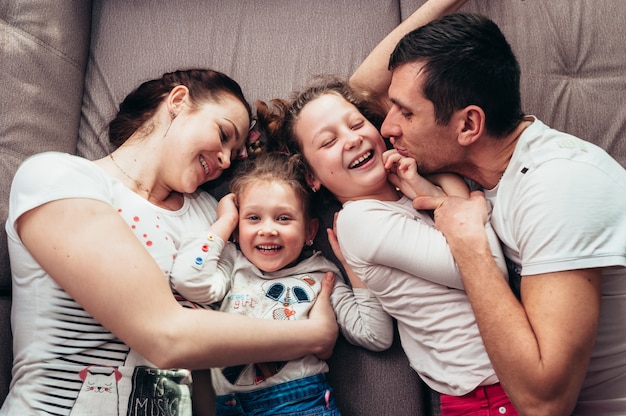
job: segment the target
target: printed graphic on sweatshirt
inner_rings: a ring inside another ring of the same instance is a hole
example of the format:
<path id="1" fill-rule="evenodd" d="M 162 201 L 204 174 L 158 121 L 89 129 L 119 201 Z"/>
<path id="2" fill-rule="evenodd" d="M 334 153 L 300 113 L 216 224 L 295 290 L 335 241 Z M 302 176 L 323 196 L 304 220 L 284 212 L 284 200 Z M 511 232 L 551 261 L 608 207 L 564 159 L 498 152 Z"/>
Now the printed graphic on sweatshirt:
<path id="1" fill-rule="evenodd" d="M 286 320 L 307 319 L 309 311 L 320 289 L 320 283 L 307 275 L 295 277 L 286 277 L 273 280 L 261 281 L 260 286 L 246 285 L 235 285 L 225 299 L 224 310 L 233 313 L 237 313 L 277 320 Z M 283 369 L 286 362 L 266 362 L 222 368 L 222 374 L 231 384 L 239 386 L 255 386 L 261 384 L 267 379 L 275 375 Z M 257 296 L 252 293 L 256 290 Z"/>

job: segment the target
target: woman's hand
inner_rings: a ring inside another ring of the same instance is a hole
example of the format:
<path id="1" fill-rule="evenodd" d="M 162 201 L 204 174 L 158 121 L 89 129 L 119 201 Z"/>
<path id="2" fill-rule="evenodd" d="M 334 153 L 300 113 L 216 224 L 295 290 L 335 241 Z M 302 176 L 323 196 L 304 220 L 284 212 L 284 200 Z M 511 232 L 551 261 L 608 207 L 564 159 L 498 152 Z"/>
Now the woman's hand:
<path id="1" fill-rule="evenodd" d="M 314 325 L 313 334 L 318 337 L 319 347 L 315 355 L 321 359 L 325 360 L 331 357 L 338 334 L 338 325 L 336 320 L 336 316 L 330 302 L 330 295 L 334 287 L 334 274 L 331 272 L 327 272 L 322 282 L 321 290 L 310 312 L 308 321 Z"/>

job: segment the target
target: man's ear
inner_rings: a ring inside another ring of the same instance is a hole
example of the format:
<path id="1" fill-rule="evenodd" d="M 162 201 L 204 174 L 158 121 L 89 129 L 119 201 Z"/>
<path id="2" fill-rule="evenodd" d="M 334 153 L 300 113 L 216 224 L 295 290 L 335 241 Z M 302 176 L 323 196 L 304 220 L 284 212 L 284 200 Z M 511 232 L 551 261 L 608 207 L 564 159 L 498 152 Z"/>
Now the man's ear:
<path id="1" fill-rule="evenodd" d="M 485 124 L 485 114 L 481 107 L 475 105 L 471 105 L 466 107 L 458 113 L 460 129 L 458 137 L 458 143 L 462 146 L 467 146 L 473 143 L 484 134 Z"/>

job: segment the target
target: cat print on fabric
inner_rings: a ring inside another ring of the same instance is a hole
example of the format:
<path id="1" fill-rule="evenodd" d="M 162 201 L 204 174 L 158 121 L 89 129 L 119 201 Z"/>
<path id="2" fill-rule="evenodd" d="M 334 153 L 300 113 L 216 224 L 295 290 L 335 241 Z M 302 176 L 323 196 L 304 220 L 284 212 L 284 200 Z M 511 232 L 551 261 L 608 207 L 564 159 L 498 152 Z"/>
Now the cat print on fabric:
<path id="1" fill-rule="evenodd" d="M 119 411 L 118 408 L 118 391 L 117 384 L 122 375 L 114 368 L 109 367 L 89 366 L 80 371 L 79 376 L 83 382 L 79 394 L 70 414 L 70 416 L 80 416 L 85 415 L 100 416 L 117 416 Z"/>

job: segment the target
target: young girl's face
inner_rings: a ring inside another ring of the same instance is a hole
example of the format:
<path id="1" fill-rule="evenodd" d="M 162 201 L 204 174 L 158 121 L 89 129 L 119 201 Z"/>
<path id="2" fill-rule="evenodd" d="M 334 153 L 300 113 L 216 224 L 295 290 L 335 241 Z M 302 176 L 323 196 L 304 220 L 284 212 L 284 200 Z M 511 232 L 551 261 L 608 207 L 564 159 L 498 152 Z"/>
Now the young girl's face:
<path id="1" fill-rule="evenodd" d="M 323 184 L 341 202 L 358 199 L 373 198 L 388 190 L 387 174 L 382 161 L 382 155 L 386 148 L 385 144 L 377 129 L 365 118 L 355 106 L 337 94 L 331 93 L 321 96 L 305 105 L 300 114 L 295 125 L 295 134 L 300 143 L 303 155 L 313 171 L 312 185 L 316 188 Z"/>
<path id="2" fill-rule="evenodd" d="M 295 262 L 298 258 L 305 244 L 314 238 L 317 228 L 317 221 L 313 220 L 307 221 L 303 211 L 303 204 L 290 186 L 278 181 L 262 181 L 246 188 L 238 197 L 239 211 L 238 240 L 242 252 L 248 260 L 264 272 L 272 272 L 283 268 Z"/>

